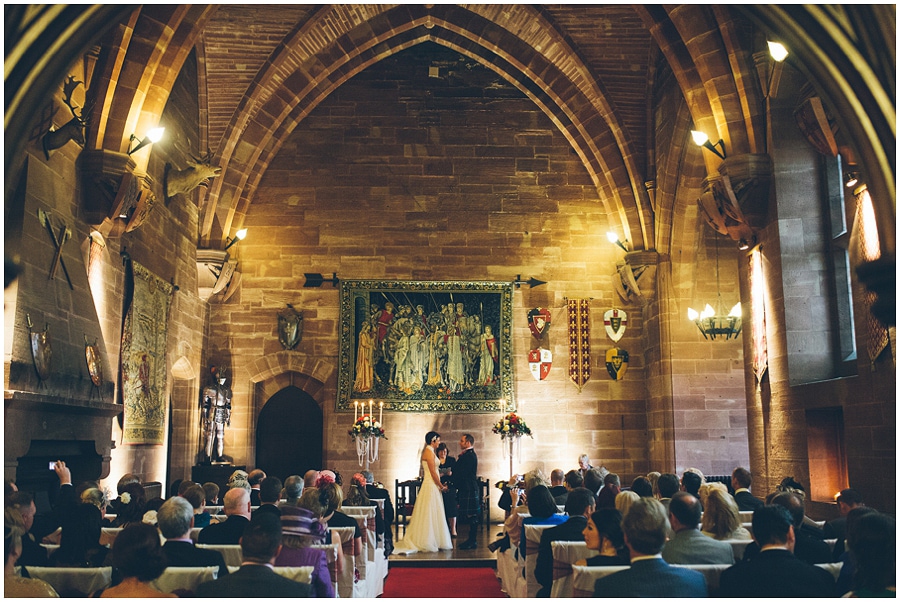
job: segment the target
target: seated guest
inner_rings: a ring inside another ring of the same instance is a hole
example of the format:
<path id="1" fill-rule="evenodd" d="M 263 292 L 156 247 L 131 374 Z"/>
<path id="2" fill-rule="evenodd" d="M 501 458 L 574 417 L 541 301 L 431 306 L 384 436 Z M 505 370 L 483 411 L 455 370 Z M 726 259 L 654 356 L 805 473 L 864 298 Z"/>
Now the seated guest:
<path id="1" fill-rule="evenodd" d="M 50 584 L 38 579 L 32 579 L 22 576 L 16 575 L 16 563 L 22 552 L 22 537 L 26 534 L 20 513 L 16 510 L 8 506 L 5 509 L 5 560 L 4 583 L 4 596 L 10 598 L 17 598 L 60 597 Z"/>
<path id="2" fill-rule="evenodd" d="M 569 470 L 564 477 L 564 481 L 565 493 L 559 495 L 555 495 L 554 498 L 558 506 L 565 506 L 567 499 L 568 493 L 575 489 L 583 487 L 584 480 L 581 473 L 576 470 Z"/>
<path id="3" fill-rule="evenodd" d="M 585 542 L 588 549 L 597 550 L 600 554 L 590 558 L 578 560 L 575 564 L 590 566 L 624 566 L 630 564 L 630 556 L 627 548 L 624 543 L 624 537 L 621 527 L 623 515 L 618 509 L 602 508 L 592 513 L 583 532 Z"/>
<path id="4" fill-rule="evenodd" d="M 379 484 L 376 485 L 372 471 L 361 471 L 366 481 L 366 493 L 370 500 L 384 500 L 383 505 L 383 520 L 385 527 L 384 535 L 385 543 L 385 557 L 389 556 L 393 549 L 391 525 L 393 524 L 395 514 L 389 491 Z"/>
<path id="5" fill-rule="evenodd" d="M 691 494 L 699 500 L 699 490 L 703 483 L 703 477 L 692 469 L 684 472 L 681 482 L 681 490 Z"/>
<path id="6" fill-rule="evenodd" d="M 620 492 L 620 481 L 618 475 L 614 473 L 608 473 L 604 478 L 604 484 L 597 497 L 597 508 L 615 508 L 615 498 Z"/>
<path id="7" fill-rule="evenodd" d="M 856 559 L 849 549 L 844 549 L 836 561 L 842 563 L 839 575 L 836 581 L 836 591 L 837 595 L 842 596 L 850 592 L 854 585 L 854 579 L 856 575 Z M 852 532 L 855 528 L 856 523 L 864 516 L 871 513 L 878 512 L 874 509 L 866 506 L 860 506 L 850 511 L 847 515 L 847 533 Z M 846 541 L 840 541 L 836 543 L 846 544 Z"/>
<path id="8" fill-rule="evenodd" d="M 118 481 L 116 486 L 117 490 L 117 496 L 121 496 L 126 491 L 126 487 L 131 484 L 141 484 L 141 481 L 137 474 L 130 473 L 125 473 Z M 119 514 L 121 501 L 118 497 L 117 499 L 110 501 L 108 511 L 112 514 Z"/>
<path id="9" fill-rule="evenodd" d="M 206 495 L 206 500 L 205 502 L 207 506 L 214 506 L 219 504 L 219 492 L 220 488 L 216 483 L 210 482 L 205 482 L 202 486 Z"/>
<path id="10" fill-rule="evenodd" d="M 578 488 L 569 493 L 565 509 L 568 518 L 564 523 L 543 530 L 539 545 L 534 574 L 536 581 L 542 586 L 536 597 L 550 597 L 552 582 L 552 573 L 553 561 L 551 545 L 553 541 L 584 541 L 584 531 L 587 525 L 588 518 L 594 511 L 596 507 L 596 496 L 589 490 L 585 488 Z"/>
<path id="11" fill-rule="evenodd" d="M 653 486 L 648 478 L 644 476 L 638 476 L 633 481 L 630 489 L 640 497 L 653 497 Z"/>
<path id="12" fill-rule="evenodd" d="M 806 497 L 806 492 L 803 486 L 800 482 L 789 476 L 784 478 L 776 488 L 776 492 L 788 492 L 796 494 L 804 504 Z M 812 518 L 804 515 L 801 527 L 801 531 L 817 539 L 825 539 L 825 534 L 823 528 L 818 525 Z"/>
<path id="13" fill-rule="evenodd" d="M 314 486 L 304 489 L 303 493 L 299 499 L 297 507 L 307 510 L 325 525 L 324 518 L 327 506 L 328 498 L 326 494 L 318 489 Z M 342 570 L 344 565 L 343 548 L 340 536 L 337 532 L 327 529 L 324 540 L 326 544 L 337 545 L 337 553 L 336 566 L 338 573 Z"/>
<path id="14" fill-rule="evenodd" d="M 669 529 L 665 508 L 660 501 L 650 498 L 641 498 L 633 504 L 627 516 L 623 518 L 622 527 L 631 562 L 631 568 L 611 574 L 595 582 L 594 597 L 655 597 L 674 593 L 681 597 L 707 597 L 707 588 L 705 578 L 701 573 L 688 569 L 669 565 L 660 555 L 666 540 L 666 534 Z"/>
<path id="15" fill-rule="evenodd" d="M 197 597 L 208 598 L 243 597 L 251 598 L 268 597 L 310 597 L 312 588 L 309 584 L 294 581 L 277 574 L 271 569 L 282 548 L 282 531 L 280 518 L 270 513 L 264 513 L 253 518 L 240 540 L 243 559 L 242 565 L 238 571 L 201 584 L 196 591 Z M 250 492 L 246 492 L 248 505 Z"/>
<path id="16" fill-rule="evenodd" d="M 658 484 L 658 480 L 661 475 L 662 474 L 658 472 L 654 471 L 647 474 L 647 479 L 650 481 L 652 489 L 652 495 L 658 499 L 659 497 Z"/>
<path id="17" fill-rule="evenodd" d="M 584 475 L 584 481 L 583 486 L 596 495 L 598 495 L 600 490 L 604 485 L 604 479 L 609 473 L 609 471 L 603 467 L 591 467 Z"/>
<path id="18" fill-rule="evenodd" d="M 183 480 L 179 485 L 177 495 L 183 497 L 185 492 L 192 487 L 196 485 L 196 483 L 190 480 Z"/>
<path id="19" fill-rule="evenodd" d="M 205 492 L 201 486 L 195 484 L 189 488 L 180 496 L 192 505 L 194 517 L 194 527 L 199 528 L 205 528 L 211 524 L 211 515 L 206 509 L 206 496 Z"/>
<path id="20" fill-rule="evenodd" d="M 732 475 L 732 485 L 734 489 L 734 498 L 740 511 L 752 511 L 764 505 L 763 501 L 755 496 L 749 491 L 752 483 L 752 477 L 750 472 L 742 467 L 734 468 Z"/>
<path id="21" fill-rule="evenodd" d="M 282 540 L 283 546 L 275 561 L 274 566 L 313 566 L 311 581 L 314 597 L 334 598 L 335 594 L 327 564 L 325 550 L 309 547 L 315 544 L 321 544 L 324 540 L 326 528 L 311 511 L 301 508 L 289 506 L 283 508 L 280 517 L 282 528 Z"/>
<path id="22" fill-rule="evenodd" d="M 841 540 L 846 538 L 846 517 L 851 509 L 865 505 L 862 497 L 860 493 L 853 489 L 848 488 L 841 491 L 836 500 L 841 516 L 826 523 L 824 529 L 824 535 L 826 539 L 836 539 Z"/>
<path id="23" fill-rule="evenodd" d="M 259 494 L 260 504 L 258 508 L 253 513 L 264 512 L 270 512 L 280 517 L 281 512 L 277 504 L 281 496 L 283 487 L 280 478 L 274 477 L 266 477 L 260 484 Z"/>
<path id="24" fill-rule="evenodd" d="M 157 513 L 157 518 L 159 531 L 166 540 L 163 549 L 167 559 L 168 566 L 179 567 L 196 567 L 219 566 L 218 577 L 228 574 L 228 569 L 222 554 L 218 551 L 196 547 L 190 537 L 190 531 L 194 527 L 196 518 L 193 507 L 185 498 L 176 496 L 165 501 Z"/>
<path id="25" fill-rule="evenodd" d="M 23 533 L 21 537 L 22 550 L 16 561 L 18 566 L 47 566 L 49 561 L 47 551 L 34 536 L 31 532 L 36 512 L 33 494 L 29 492 L 19 491 L 5 499 L 6 506 L 17 512 L 21 518 Z"/>
<path id="26" fill-rule="evenodd" d="M 564 484 L 565 480 L 565 474 L 562 469 L 556 468 L 551 471 L 550 476 L 550 492 L 553 497 L 566 494 L 567 490 Z"/>
<path id="27" fill-rule="evenodd" d="M 528 500 L 528 506 L 531 516 L 522 520 L 522 530 L 520 534 L 519 554 L 522 559 L 526 556 L 525 525 L 559 525 L 566 521 L 569 517 L 558 512 L 558 508 L 547 486 L 543 485 L 537 485 L 530 490 Z"/>
<path id="28" fill-rule="evenodd" d="M 353 550 L 353 555 L 358 556 L 362 551 L 362 532 L 356 520 L 340 511 L 343 500 L 343 493 L 341 488 L 336 482 L 330 481 L 323 471 L 320 475 L 316 488 L 320 490 L 325 509 L 323 519 L 329 527 L 354 527 Z"/>
<path id="29" fill-rule="evenodd" d="M 742 526 L 737 504 L 724 487 L 714 487 L 708 489 L 707 501 L 701 522 L 701 533 L 716 540 L 750 540 L 751 536 L 748 530 Z"/>
<path id="30" fill-rule="evenodd" d="M 304 489 L 304 479 L 298 475 L 290 475 L 285 480 L 283 484 L 283 493 L 284 501 L 280 502 L 279 505 L 297 506 Z"/>
<path id="31" fill-rule="evenodd" d="M 830 573 L 819 567 L 813 566 L 796 558 L 793 553 L 795 534 L 792 516 L 784 506 L 766 505 L 754 511 L 751 531 L 761 551 L 748 561 L 739 563 L 725 570 L 720 576 L 720 596 L 725 597 L 775 597 L 779 598 L 800 597 L 832 598 L 835 594 L 835 585 Z"/>
<path id="32" fill-rule="evenodd" d="M 249 473 L 247 477 L 247 481 L 250 486 L 251 506 L 255 507 L 260 505 L 260 487 L 261 483 L 267 476 L 263 470 L 256 468 Z"/>
<path id="33" fill-rule="evenodd" d="M 376 502 L 369 499 L 366 489 L 365 477 L 360 473 L 355 473 L 351 478 L 350 485 L 346 501 L 342 506 L 365 506 L 376 507 L 375 518 L 375 531 L 376 535 L 383 535 L 385 530 L 384 520 L 382 514 L 378 511 Z"/>
<path id="34" fill-rule="evenodd" d="M 895 562 L 896 552 L 895 519 L 888 515 L 876 512 L 862 514 L 852 525 L 848 525 L 847 542 L 856 569 L 853 581 L 853 588 L 847 597 L 896 597 L 896 571 Z"/>
<path id="35" fill-rule="evenodd" d="M 616 496 L 615 503 L 615 507 L 622 516 L 626 515 L 634 501 L 640 499 L 640 495 L 631 490 L 622 491 Z"/>
<path id="36" fill-rule="evenodd" d="M 510 487 L 509 491 L 512 503 L 512 507 L 511 512 L 504 522 L 505 532 L 509 535 L 510 547 L 515 549 L 519 547 L 522 531 L 522 522 L 523 518 L 520 513 L 530 514 L 528 503 L 530 491 L 535 487 L 542 485 L 546 487 L 548 483 L 542 471 L 536 469 L 528 473 L 524 476 L 523 487 Z"/>
<path id="37" fill-rule="evenodd" d="M 113 527 L 113 520 L 105 517 L 109 502 L 105 492 L 96 487 L 90 487 L 81 492 L 80 498 L 82 503 L 92 504 L 100 510 L 101 514 L 102 526 L 109 527 Z"/>
<path id="38" fill-rule="evenodd" d="M 233 472 L 226 483 L 228 490 L 239 488 L 244 489 L 250 494 L 251 487 L 248 481 L 249 476 L 247 472 L 239 469 Z"/>
<path id="39" fill-rule="evenodd" d="M 658 499 L 667 509 L 672 496 L 680 490 L 680 483 L 678 478 L 675 474 L 669 473 L 665 473 L 660 475 L 657 481 Z"/>
<path id="40" fill-rule="evenodd" d="M 102 528 L 102 520 L 100 510 L 92 504 L 80 504 L 76 510 L 71 520 L 62 528 L 60 547 L 50 555 L 50 565 L 58 567 L 88 568 L 104 566 L 109 549 L 100 543 Z"/>
<path id="41" fill-rule="evenodd" d="M 786 508 L 792 517 L 794 527 L 795 541 L 792 551 L 795 558 L 811 564 L 831 563 L 832 556 L 830 547 L 822 540 L 806 532 L 802 528 L 804 516 L 804 505 L 801 497 L 794 493 L 788 492 L 779 492 L 772 497 L 771 503 Z M 760 546 L 751 542 L 744 551 L 743 559 L 748 560 L 760 552 Z"/>
<path id="42" fill-rule="evenodd" d="M 153 526 L 137 522 L 126 526 L 114 540 L 111 552 L 113 569 L 121 579 L 120 583 L 101 592 L 100 598 L 117 598 L 121 597 L 136 598 L 167 597 L 176 598 L 175 594 L 163 593 L 152 587 L 149 583 L 161 576 L 166 567 L 166 558 L 161 547 L 159 533 Z"/>
<path id="43" fill-rule="evenodd" d="M 316 482 L 319 476 L 319 471 L 311 469 L 307 471 L 304 475 L 304 487 L 315 487 Z"/>
<path id="44" fill-rule="evenodd" d="M 199 534 L 198 543 L 206 544 L 237 545 L 244 530 L 250 522 L 251 512 L 248 490 L 241 487 L 235 487 L 226 493 L 224 499 L 224 512 L 227 517 L 224 522 L 211 525 L 202 529 Z"/>
<path id="45" fill-rule="evenodd" d="M 674 494 L 669 505 L 669 521 L 675 534 L 673 539 L 665 543 L 662 552 L 662 559 L 671 564 L 734 564 L 733 548 L 729 543 L 712 539 L 701 534 L 699 527 L 702 511 L 699 500 L 688 492 L 680 491 Z"/>
<path id="46" fill-rule="evenodd" d="M 115 527 L 124 527 L 128 525 L 142 522 L 145 510 L 144 487 L 139 483 L 130 483 L 125 485 L 117 500 L 118 504 L 117 515 L 114 523 Z"/>
<path id="47" fill-rule="evenodd" d="M 697 496 L 704 508 L 706 508 L 707 501 L 710 493 L 713 489 L 718 489 L 722 492 L 730 496 L 731 496 L 725 483 L 721 482 L 709 482 L 701 485 Z M 735 509 L 737 506 L 735 501 L 735 503 Z M 733 496 L 731 501 L 734 501 Z"/>

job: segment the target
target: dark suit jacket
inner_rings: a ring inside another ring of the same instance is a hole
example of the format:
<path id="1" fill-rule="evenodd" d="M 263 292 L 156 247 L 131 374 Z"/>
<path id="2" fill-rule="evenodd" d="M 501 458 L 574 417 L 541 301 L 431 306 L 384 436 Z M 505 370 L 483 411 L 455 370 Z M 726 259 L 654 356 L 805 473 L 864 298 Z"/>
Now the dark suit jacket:
<path id="1" fill-rule="evenodd" d="M 196 591 L 197 598 L 239 597 L 256 598 L 263 597 L 309 597 L 311 589 L 309 584 L 297 582 L 278 575 L 265 565 L 243 565 L 238 571 L 201 584 Z"/>
<path id="2" fill-rule="evenodd" d="M 453 481 L 457 488 L 459 503 L 459 514 L 461 518 L 477 516 L 480 510 L 479 487 L 477 478 L 478 462 L 476 453 L 472 447 L 458 456 L 453 474 Z"/>
<path id="3" fill-rule="evenodd" d="M 562 495 L 567 495 L 568 491 L 563 485 L 556 486 L 550 487 L 550 491 L 551 495 L 555 498 Z"/>
<path id="4" fill-rule="evenodd" d="M 277 505 L 273 504 L 262 504 L 255 510 L 253 510 L 252 515 L 270 513 L 278 517 L 282 516 L 281 515 L 281 510 Z"/>
<path id="5" fill-rule="evenodd" d="M 833 561 L 832 551 L 824 541 L 816 538 L 800 530 L 795 532 L 796 541 L 793 556 L 797 559 L 811 565 L 829 563 Z M 744 549 L 743 560 L 750 560 L 760 553 L 758 544 L 754 540 Z"/>
<path id="6" fill-rule="evenodd" d="M 836 593 L 834 580 L 829 572 L 819 567 L 810 565 L 798 559 L 789 550 L 773 549 L 758 553 L 751 561 L 739 563 L 723 572 L 720 577 L 720 587 L 719 594 L 723 597 L 776 597 L 780 598 L 795 597 L 813 597 L 817 598 L 834 597 Z"/>
<path id="7" fill-rule="evenodd" d="M 370 500 L 379 499 L 385 500 L 384 505 L 384 520 L 386 527 L 386 532 L 390 533 L 389 526 L 393 524 L 394 518 L 394 511 L 389 492 L 385 489 L 377 487 L 372 484 L 366 484 L 366 492 Z"/>
<path id="8" fill-rule="evenodd" d="M 215 566 L 219 567 L 218 577 L 228 574 L 228 568 L 220 551 L 198 548 L 189 542 L 169 540 L 162 547 L 167 559 L 167 566 L 178 567 L 198 567 Z"/>
<path id="9" fill-rule="evenodd" d="M 259 489 L 250 489 L 250 500 L 251 506 L 255 507 L 261 505 Z"/>
<path id="10" fill-rule="evenodd" d="M 764 505 L 764 501 L 754 496 L 748 491 L 741 491 L 733 495 L 740 511 L 752 511 Z"/>
<path id="11" fill-rule="evenodd" d="M 544 530 L 541 535 L 535 569 L 535 579 L 542 586 L 536 597 L 550 597 L 550 592 L 552 585 L 552 570 L 553 562 L 551 545 L 552 541 L 584 541 L 583 531 L 587 524 L 587 518 L 583 516 L 572 516 L 564 523 Z"/>
<path id="12" fill-rule="evenodd" d="M 239 544 L 239 541 L 250 522 L 247 518 L 239 515 L 231 515 L 224 522 L 211 525 L 202 529 L 199 534 L 198 543 L 205 544 L 216 544 L 220 545 Z"/>
<path id="13" fill-rule="evenodd" d="M 595 586 L 594 597 L 708 597 L 705 577 L 699 572 L 684 568 L 670 565 L 660 558 L 651 558 L 634 562 L 630 568 L 607 576 L 596 581 Z"/>

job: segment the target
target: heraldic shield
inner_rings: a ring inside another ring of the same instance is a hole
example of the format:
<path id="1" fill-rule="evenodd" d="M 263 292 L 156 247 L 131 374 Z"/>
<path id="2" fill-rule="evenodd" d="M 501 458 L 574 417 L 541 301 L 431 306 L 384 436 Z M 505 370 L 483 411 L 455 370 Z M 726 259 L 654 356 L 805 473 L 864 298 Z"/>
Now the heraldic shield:
<path id="1" fill-rule="evenodd" d="M 610 339 L 614 342 L 618 342 L 624 334 L 627 326 L 627 314 L 623 310 L 615 309 L 610 309 L 604 313 L 604 324 L 606 332 Z"/>
<path id="2" fill-rule="evenodd" d="M 295 310 L 291 304 L 287 304 L 287 307 L 278 314 L 278 328 L 279 340 L 285 350 L 292 350 L 301 341 L 303 326 L 303 316 Z"/>
<path id="3" fill-rule="evenodd" d="M 97 346 L 96 340 L 92 345 L 85 342 L 85 356 L 89 374 L 92 382 L 95 387 L 99 387 L 103 384 L 102 377 L 102 361 Z"/>
<path id="4" fill-rule="evenodd" d="M 36 332 L 32 330 L 33 326 L 31 322 L 30 316 L 25 316 L 29 329 L 31 347 L 35 368 L 39 378 L 45 381 L 50 375 L 51 371 L 52 349 L 48 323 L 43 332 Z"/>
<path id="5" fill-rule="evenodd" d="M 533 309 L 528 312 L 528 325 L 532 333 L 536 338 L 540 339 L 545 331 L 549 328 L 551 321 L 551 314 L 549 309 L 539 307 Z"/>
<path id="6" fill-rule="evenodd" d="M 613 380 L 622 380 L 627 369 L 629 360 L 629 352 L 618 348 L 613 348 L 606 351 L 606 366 L 610 375 Z"/>
<path id="7" fill-rule="evenodd" d="M 550 350 L 544 349 L 532 349 L 528 355 L 529 367 L 531 372 L 535 379 L 540 381 L 546 379 L 549 373 L 552 363 L 552 354 Z"/>

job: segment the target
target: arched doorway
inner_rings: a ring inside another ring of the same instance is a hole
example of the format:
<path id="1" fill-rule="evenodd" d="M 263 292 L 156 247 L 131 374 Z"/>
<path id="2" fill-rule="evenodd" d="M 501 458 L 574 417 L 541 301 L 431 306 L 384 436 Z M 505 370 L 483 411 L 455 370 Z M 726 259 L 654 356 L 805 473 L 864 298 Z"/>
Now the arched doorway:
<path id="1" fill-rule="evenodd" d="M 295 386 L 288 386 L 272 396 L 262 408 L 257 422 L 256 437 L 256 466 L 265 471 L 267 475 L 283 479 L 294 474 L 302 476 L 307 470 L 323 468 L 323 414 L 317 402 L 308 394 Z"/>

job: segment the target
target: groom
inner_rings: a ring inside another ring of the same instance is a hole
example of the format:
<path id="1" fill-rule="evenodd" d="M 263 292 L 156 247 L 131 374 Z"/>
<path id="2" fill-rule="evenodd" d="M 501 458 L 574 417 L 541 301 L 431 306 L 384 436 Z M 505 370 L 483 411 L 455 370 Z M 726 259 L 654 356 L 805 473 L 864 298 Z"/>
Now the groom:
<path id="1" fill-rule="evenodd" d="M 459 549 L 473 549 L 477 548 L 476 539 L 481 514 L 480 499 L 480 489 L 477 477 L 477 456 L 473 448 L 474 444 L 474 437 L 467 433 L 462 436 L 459 442 L 461 452 L 458 457 L 454 470 L 453 479 L 458 491 L 459 512 L 458 513 L 460 520 L 468 522 L 470 526 L 468 539 L 459 545 Z"/>

